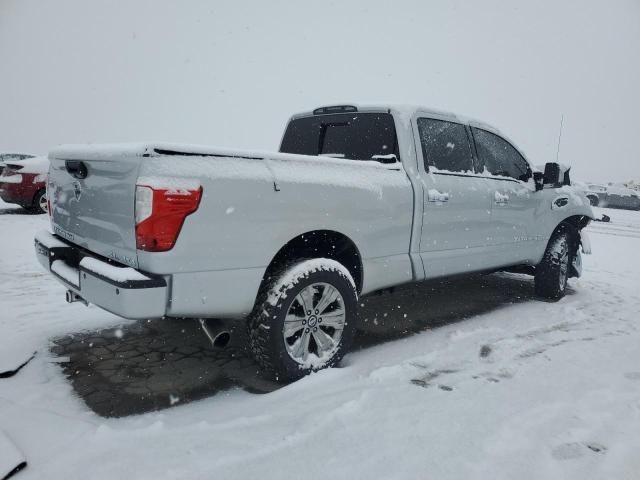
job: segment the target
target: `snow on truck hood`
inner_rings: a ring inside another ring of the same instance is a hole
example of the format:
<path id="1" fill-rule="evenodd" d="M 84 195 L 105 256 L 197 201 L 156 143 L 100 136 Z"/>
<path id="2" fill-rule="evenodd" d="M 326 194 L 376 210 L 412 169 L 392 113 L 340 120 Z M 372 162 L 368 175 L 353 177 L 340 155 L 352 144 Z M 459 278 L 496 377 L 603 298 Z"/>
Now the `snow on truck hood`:
<path id="1" fill-rule="evenodd" d="M 398 170 L 401 163 L 386 164 L 373 160 L 369 161 L 345 159 L 322 156 L 314 156 L 285 153 L 235 149 L 203 145 L 169 143 L 157 142 L 147 143 L 101 144 L 82 144 L 62 145 L 50 150 L 49 159 L 78 160 L 117 160 L 121 158 L 136 156 L 141 157 L 157 157 L 165 155 L 202 156 L 211 156 L 227 158 L 237 158 L 253 160 L 260 160 L 269 159 L 285 161 L 312 162 L 316 163 L 320 161 L 328 164 L 353 166 L 355 161 L 360 166 L 369 166 L 375 168 Z"/>

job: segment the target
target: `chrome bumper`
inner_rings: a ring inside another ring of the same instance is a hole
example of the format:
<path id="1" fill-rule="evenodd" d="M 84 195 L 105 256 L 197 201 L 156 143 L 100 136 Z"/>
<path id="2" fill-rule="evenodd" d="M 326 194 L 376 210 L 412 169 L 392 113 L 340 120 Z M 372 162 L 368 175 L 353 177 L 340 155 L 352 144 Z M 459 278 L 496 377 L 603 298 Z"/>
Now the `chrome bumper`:
<path id="1" fill-rule="evenodd" d="M 166 313 L 168 301 L 168 290 L 167 279 L 161 276 L 146 274 L 128 267 L 114 265 L 96 258 L 74 245 L 67 243 L 51 233 L 44 231 L 38 233 L 34 241 L 37 258 L 41 265 L 69 290 L 86 301 L 124 318 L 135 319 L 162 318 Z M 92 258 L 90 267 L 83 265 L 82 259 Z"/>

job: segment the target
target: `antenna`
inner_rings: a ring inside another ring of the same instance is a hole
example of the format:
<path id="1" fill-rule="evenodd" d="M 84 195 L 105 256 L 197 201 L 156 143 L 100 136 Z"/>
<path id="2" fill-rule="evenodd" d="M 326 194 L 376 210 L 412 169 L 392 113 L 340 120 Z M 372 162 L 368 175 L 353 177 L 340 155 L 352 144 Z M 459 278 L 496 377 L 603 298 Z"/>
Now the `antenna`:
<path id="1" fill-rule="evenodd" d="M 560 129 L 559 133 L 557 149 L 556 158 L 556 163 L 558 163 L 560 146 L 562 133 L 563 125 L 563 121 L 564 115 L 562 114 L 561 116 Z"/>

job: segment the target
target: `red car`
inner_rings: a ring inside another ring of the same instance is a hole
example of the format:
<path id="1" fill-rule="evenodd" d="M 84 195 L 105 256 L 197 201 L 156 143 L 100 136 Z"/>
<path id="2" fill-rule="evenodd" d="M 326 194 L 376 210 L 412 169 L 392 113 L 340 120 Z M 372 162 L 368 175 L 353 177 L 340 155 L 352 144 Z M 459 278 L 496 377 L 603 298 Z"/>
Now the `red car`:
<path id="1" fill-rule="evenodd" d="M 28 210 L 40 213 L 47 212 L 46 180 L 49 167 L 49 159 L 45 156 L 23 159 L 21 160 L 14 160 L 4 163 L 2 173 L 0 176 L 0 197 L 4 202 L 17 204 Z"/>

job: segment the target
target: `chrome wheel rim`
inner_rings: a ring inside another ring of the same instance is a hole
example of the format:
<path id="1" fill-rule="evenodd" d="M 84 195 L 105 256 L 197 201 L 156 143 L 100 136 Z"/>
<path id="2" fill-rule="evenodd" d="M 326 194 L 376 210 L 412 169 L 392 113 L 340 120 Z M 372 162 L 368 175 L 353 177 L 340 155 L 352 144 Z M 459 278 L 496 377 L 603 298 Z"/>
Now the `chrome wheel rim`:
<path id="1" fill-rule="evenodd" d="M 333 357 L 339 348 L 346 320 L 346 313 L 344 300 L 338 289 L 327 283 L 313 283 L 303 289 L 296 295 L 288 309 L 284 322 L 283 333 L 284 342 L 288 355 L 299 364 L 312 366 L 325 363 Z"/>
<path id="2" fill-rule="evenodd" d="M 47 199 L 46 195 L 41 195 L 39 199 L 39 205 L 40 209 L 46 213 L 47 213 L 48 210 Z"/>

